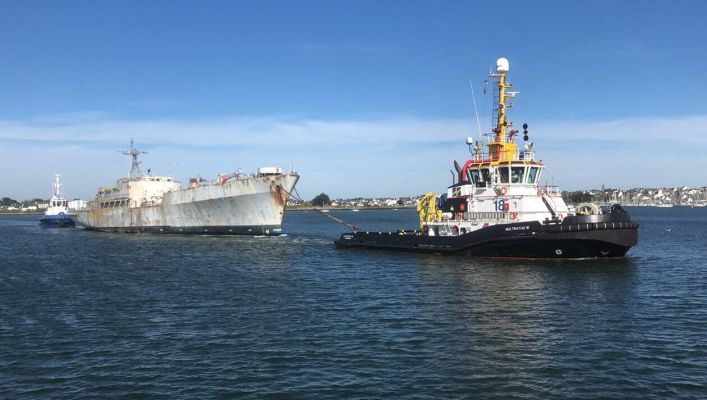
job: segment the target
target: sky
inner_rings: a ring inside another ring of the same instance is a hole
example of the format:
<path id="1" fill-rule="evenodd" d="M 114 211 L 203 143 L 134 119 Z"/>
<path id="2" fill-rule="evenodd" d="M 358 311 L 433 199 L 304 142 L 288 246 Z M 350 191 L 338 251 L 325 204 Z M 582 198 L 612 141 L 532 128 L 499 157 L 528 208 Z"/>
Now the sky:
<path id="1" fill-rule="evenodd" d="M 61 174 L 67 198 L 93 199 L 97 188 L 128 174 L 130 159 L 121 154 L 132 137 L 143 154 L 143 168 L 187 182 L 190 177 L 215 178 L 219 173 L 252 172 L 263 166 L 278 166 L 301 173 L 298 192 L 307 200 L 324 191 L 332 198 L 353 197 L 414 196 L 430 191 L 442 193 L 451 182 L 452 161 L 469 158 L 465 137 L 479 138 L 470 81 L 473 85 L 483 132 L 491 128 L 491 98 L 482 91 L 485 78 L 499 56 L 510 60 L 509 80 L 519 94 L 508 117 L 518 126 L 527 123 L 537 155 L 547 166 L 543 180 L 565 190 L 707 185 L 707 23 L 707 2 L 701 1 L 399 1 L 24 1 L 0 0 L 0 195 L 21 199 L 50 197 L 55 173 Z"/>

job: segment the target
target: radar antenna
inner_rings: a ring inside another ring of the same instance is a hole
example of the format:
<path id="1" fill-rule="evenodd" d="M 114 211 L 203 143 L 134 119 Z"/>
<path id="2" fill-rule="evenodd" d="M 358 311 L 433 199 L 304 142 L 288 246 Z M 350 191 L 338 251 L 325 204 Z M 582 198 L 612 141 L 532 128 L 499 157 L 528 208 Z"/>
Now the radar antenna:
<path id="1" fill-rule="evenodd" d="M 480 122 L 477 105 L 476 103 L 474 91 L 472 81 L 470 78 L 469 81 L 475 112 L 478 131 L 479 136 L 482 136 L 482 132 Z M 467 142 L 469 145 L 468 141 L 467 139 Z"/>
<path id="2" fill-rule="evenodd" d="M 140 178 L 141 174 L 140 167 L 141 162 L 137 159 L 140 154 L 147 154 L 147 152 L 141 151 L 134 148 L 134 141 L 132 137 L 130 140 L 130 151 L 122 151 L 122 154 L 131 156 L 132 157 L 130 170 L 129 177 L 131 180 Z"/>

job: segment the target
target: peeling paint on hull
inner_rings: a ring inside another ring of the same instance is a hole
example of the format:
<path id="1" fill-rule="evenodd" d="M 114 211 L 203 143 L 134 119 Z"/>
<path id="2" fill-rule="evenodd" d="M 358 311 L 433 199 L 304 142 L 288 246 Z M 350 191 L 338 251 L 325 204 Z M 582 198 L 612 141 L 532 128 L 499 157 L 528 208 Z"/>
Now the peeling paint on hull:
<path id="1" fill-rule="evenodd" d="M 102 208 L 99 199 L 89 203 L 87 208 L 77 213 L 77 223 L 89 230 L 138 233 L 143 232 L 186 234 L 243 235 L 280 235 L 282 220 L 288 198 L 299 178 L 298 174 L 290 173 L 228 181 L 223 184 L 209 184 L 164 193 L 159 204 L 150 203 L 137 207 L 129 206 Z"/>
<path id="2" fill-rule="evenodd" d="M 143 227 L 131 227 L 127 228 L 123 227 L 90 228 L 86 227 L 87 230 L 120 233 L 142 233 L 165 234 L 188 234 L 211 235 L 254 235 L 258 236 L 265 235 L 278 235 L 282 234 L 281 225 L 261 225 L 259 226 L 206 226 L 184 227 L 163 226 Z"/>

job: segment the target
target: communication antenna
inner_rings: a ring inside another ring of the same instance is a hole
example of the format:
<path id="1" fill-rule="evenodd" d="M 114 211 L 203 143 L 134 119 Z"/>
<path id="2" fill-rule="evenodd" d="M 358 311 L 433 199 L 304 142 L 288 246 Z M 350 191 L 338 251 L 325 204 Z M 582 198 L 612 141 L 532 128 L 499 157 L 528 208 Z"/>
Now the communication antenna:
<path id="1" fill-rule="evenodd" d="M 60 174 L 55 174 L 54 192 L 54 196 L 59 197 L 63 197 L 60 180 Z"/>
<path id="2" fill-rule="evenodd" d="M 140 166 L 141 162 L 137 159 L 140 154 L 147 154 L 147 152 L 141 151 L 134 148 L 134 141 L 132 137 L 130 140 L 130 151 L 122 151 L 122 154 L 132 156 L 130 171 L 129 176 L 130 180 L 139 178 L 141 175 Z"/>
<path id="3" fill-rule="evenodd" d="M 480 137 L 482 136 L 482 132 L 480 124 L 480 122 L 477 105 L 476 102 L 475 97 L 472 80 L 470 78 L 469 81 L 472 97 L 473 102 L 475 111 L 477 125 L 479 136 Z"/>
<path id="4" fill-rule="evenodd" d="M 491 94 L 488 98 L 489 102 L 485 105 L 488 107 L 487 110 L 490 110 L 490 126 L 493 127 L 494 125 L 494 121 L 495 107 L 494 100 L 496 89 L 492 86 L 494 86 L 491 82 L 491 78 L 493 75 L 493 66 L 489 64 L 489 70 L 485 84 L 490 86 Z M 487 88 L 485 85 L 485 91 Z"/>

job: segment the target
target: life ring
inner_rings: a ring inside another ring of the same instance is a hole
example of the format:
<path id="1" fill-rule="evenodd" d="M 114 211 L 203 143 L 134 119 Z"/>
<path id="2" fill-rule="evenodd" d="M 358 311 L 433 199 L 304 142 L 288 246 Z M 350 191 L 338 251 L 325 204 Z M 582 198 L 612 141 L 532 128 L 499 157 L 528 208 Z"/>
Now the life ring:
<path id="1" fill-rule="evenodd" d="M 455 219 L 458 220 L 462 220 L 463 216 L 464 215 L 460 212 L 458 212 L 457 214 L 456 212 Z"/>
<path id="2" fill-rule="evenodd" d="M 507 188 L 505 187 L 501 187 L 500 192 L 501 195 L 505 195 L 507 192 Z"/>
<path id="3" fill-rule="evenodd" d="M 451 228 L 453 234 L 457 235 L 459 231 L 459 227 L 455 225 Z"/>
<path id="4" fill-rule="evenodd" d="M 513 212 L 509 214 L 509 219 L 511 220 L 515 220 L 517 217 L 517 213 L 515 212 Z"/>

